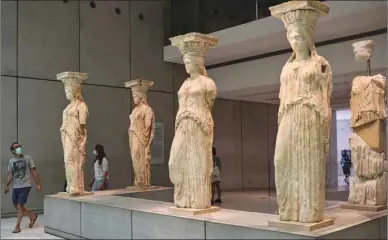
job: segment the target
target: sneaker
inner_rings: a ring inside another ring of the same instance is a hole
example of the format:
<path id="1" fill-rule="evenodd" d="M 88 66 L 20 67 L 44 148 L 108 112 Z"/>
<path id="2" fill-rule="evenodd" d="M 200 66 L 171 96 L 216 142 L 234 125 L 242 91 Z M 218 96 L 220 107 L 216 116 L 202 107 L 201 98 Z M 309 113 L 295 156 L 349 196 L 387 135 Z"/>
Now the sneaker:
<path id="1" fill-rule="evenodd" d="M 222 203 L 221 199 L 218 199 L 214 201 L 217 203 Z"/>

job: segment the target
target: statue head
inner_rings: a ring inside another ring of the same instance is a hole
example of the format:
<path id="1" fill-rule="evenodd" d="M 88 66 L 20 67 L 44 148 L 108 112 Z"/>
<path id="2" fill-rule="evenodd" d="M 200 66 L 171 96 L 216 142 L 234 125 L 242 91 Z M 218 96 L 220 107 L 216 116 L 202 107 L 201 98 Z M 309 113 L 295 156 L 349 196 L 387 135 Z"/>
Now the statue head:
<path id="1" fill-rule="evenodd" d="M 132 95 L 134 100 L 134 104 L 137 105 L 143 104 L 147 103 L 147 93 L 149 88 L 153 86 L 154 82 L 152 81 L 136 79 L 136 80 L 129 81 L 124 83 L 125 85 L 125 87 L 131 88 L 132 92 Z"/>
<path id="2" fill-rule="evenodd" d="M 184 61 L 186 71 L 188 74 L 193 73 L 199 73 L 202 75 L 208 76 L 204 65 L 204 58 L 203 56 L 199 56 L 192 54 L 186 53 L 183 57 L 183 63 Z"/>
<path id="3" fill-rule="evenodd" d="M 65 90 L 66 98 L 70 101 L 77 100 L 77 99 L 81 100 L 82 98 L 81 89 L 80 85 L 74 84 L 66 84 L 65 86 Z"/>
<path id="4" fill-rule="evenodd" d="M 304 51 L 308 51 L 313 58 L 316 54 L 316 49 L 314 43 L 314 33 L 315 27 L 319 17 L 323 15 L 327 15 L 329 11 L 329 6 L 321 2 L 313 0 L 311 1 L 291 1 L 274 6 L 269 8 L 271 12 L 271 15 L 282 20 L 286 28 L 287 32 L 287 38 L 293 51 L 293 53 L 289 61 L 294 60 L 296 53 Z"/>
<path id="5" fill-rule="evenodd" d="M 147 103 L 147 97 L 145 93 L 138 91 L 132 91 L 132 94 L 135 106 L 136 105 L 138 105 L 142 103 Z"/>
<path id="6" fill-rule="evenodd" d="M 356 61 L 366 61 L 370 59 L 372 55 L 374 44 L 373 40 L 366 40 L 362 41 L 356 42 L 352 44 L 354 56 Z"/>
<path id="7" fill-rule="evenodd" d="M 87 78 L 88 74 L 84 73 L 72 72 L 62 72 L 64 73 L 57 74 L 57 79 L 61 80 L 63 82 L 65 90 L 66 98 L 70 101 L 78 100 L 83 101 L 81 89 L 82 83 Z"/>
<path id="8" fill-rule="evenodd" d="M 181 52 L 183 56 L 183 61 L 185 65 L 186 71 L 188 74 L 195 73 L 200 73 L 201 75 L 208 76 L 205 68 L 204 59 L 204 55 L 207 51 L 209 47 L 214 46 L 218 43 L 218 38 L 208 35 L 197 33 L 189 33 L 185 35 L 181 35 L 171 38 L 170 39 L 172 46 L 178 47 Z"/>

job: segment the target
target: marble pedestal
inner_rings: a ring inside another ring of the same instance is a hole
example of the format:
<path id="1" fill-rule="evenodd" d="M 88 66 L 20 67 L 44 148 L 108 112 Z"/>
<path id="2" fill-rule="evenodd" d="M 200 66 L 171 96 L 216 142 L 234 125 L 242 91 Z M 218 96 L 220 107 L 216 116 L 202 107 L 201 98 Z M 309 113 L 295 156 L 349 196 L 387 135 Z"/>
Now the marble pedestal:
<path id="1" fill-rule="evenodd" d="M 155 190 L 159 188 L 163 188 L 159 186 L 140 187 L 134 186 L 128 186 L 124 189 L 131 190 L 135 190 L 144 191 L 151 190 Z"/>
<path id="2" fill-rule="evenodd" d="M 80 194 L 73 194 L 66 192 L 60 192 L 56 193 L 60 196 L 71 197 L 78 197 L 85 196 L 94 195 L 94 193 L 92 192 L 87 192 L 85 191 L 84 193 Z"/>
<path id="3" fill-rule="evenodd" d="M 173 213 L 189 215 L 196 215 L 209 213 L 216 212 L 220 210 L 220 208 L 215 206 L 211 206 L 210 208 L 202 209 L 184 208 L 180 208 L 175 206 L 169 208 L 169 211 Z"/>
<path id="4" fill-rule="evenodd" d="M 376 212 L 363 212 L 340 208 L 339 206 L 325 209 L 325 214 L 328 218 L 335 219 L 334 224 L 317 230 L 307 231 L 294 229 L 290 230 L 284 228 L 268 226 L 268 222 L 275 222 L 279 219 L 278 215 L 262 213 L 222 209 L 216 212 L 197 215 L 187 215 L 171 212 L 171 208 L 174 207 L 172 200 L 173 194 L 173 188 L 141 192 L 122 189 L 102 191 L 90 196 L 76 197 L 69 197 L 57 195 L 45 196 L 44 204 L 45 232 L 68 239 L 387 239 L 387 210 Z"/>
<path id="5" fill-rule="evenodd" d="M 366 205 L 354 204 L 348 203 L 344 203 L 340 205 L 341 208 L 346 209 L 350 209 L 360 211 L 367 211 L 376 212 L 381 211 L 387 209 L 387 205 L 382 205 L 374 206 Z"/>
<path id="6" fill-rule="evenodd" d="M 278 220 L 272 221 L 268 221 L 268 226 L 273 227 L 281 228 L 293 231 L 308 231 L 308 232 L 327 227 L 334 224 L 334 220 L 332 219 L 324 219 L 324 220 L 320 222 L 310 223 L 305 223 L 290 221 L 284 221 Z"/>

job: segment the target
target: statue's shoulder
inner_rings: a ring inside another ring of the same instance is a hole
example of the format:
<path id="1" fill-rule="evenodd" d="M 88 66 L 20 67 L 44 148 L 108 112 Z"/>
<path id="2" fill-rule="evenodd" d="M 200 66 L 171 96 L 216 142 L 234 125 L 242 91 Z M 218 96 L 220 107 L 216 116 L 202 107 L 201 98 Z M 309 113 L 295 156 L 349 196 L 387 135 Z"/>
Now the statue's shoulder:
<path id="1" fill-rule="evenodd" d="M 186 77 L 182 83 L 182 85 L 186 83 L 190 78 L 191 77 L 187 77 L 187 79 Z"/>
<path id="2" fill-rule="evenodd" d="M 320 70 L 324 76 L 328 76 L 330 79 L 332 76 L 332 72 L 331 67 L 328 61 L 323 57 L 318 55 L 319 56 L 316 56 L 317 65 L 319 65 L 316 67 L 320 68 Z"/>
<path id="3" fill-rule="evenodd" d="M 319 55 L 316 56 L 316 61 L 321 65 L 325 65 L 330 67 L 330 65 L 328 61 L 323 57 Z"/>
<path id="4" fill-rule="evenodd" d="M 86 110 L 87 111 L 88 110 L 88 106 L 87 105 L 84 101 L 80 101 L 78 105 L 78 109 L 81 110 Z"/>
<path id="5" fill-rule="evenodd" d="M 152 107 L 147 104 L 145 104 L 143 105 L 143 109 L 144 109 L 146 113 L 152 113 L 153 115 L 154 112 L 152 108 Z"/>
<path id="6" fill-rule="evenodd" d="M 209 82 L 214 82 L 212 78 L 211 80 L 211 78 L 207 76 L 201 75 L 201 77 L 204 81 Z"/>
<path id="7" fill-rule="evenodd" d="M 216 84 L 215 84 L 214 80 L 207 76 L 201 76 L 202 79 L 209 91 L 210 90 L 212 89 L 217 90 Z"/>

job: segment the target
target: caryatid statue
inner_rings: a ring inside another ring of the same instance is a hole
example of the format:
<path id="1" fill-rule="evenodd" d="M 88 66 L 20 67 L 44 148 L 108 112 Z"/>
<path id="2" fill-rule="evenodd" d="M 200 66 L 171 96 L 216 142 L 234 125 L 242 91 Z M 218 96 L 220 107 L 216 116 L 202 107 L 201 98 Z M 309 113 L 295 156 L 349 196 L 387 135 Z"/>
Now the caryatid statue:
<path id="1" fill-rule="evenodd" d="M 211 174 L 213 169 L 212 154 L 213 132 L 214 124 L 211 111 L 217 94 L 217 88 L 214 81 L 208 77 L 204 63 L 204 55 L 210 46 L 215 46 L 218 42 L 218 38 L 208 35 L 197 33 L 191 33 L 170 38 L 172 45 L 178 47 L 182 54 L 187 73 L 190 75 L 183 83 L 178 92 L 178 98 L 179 108 L 176 116 L 175 125 L 175 134 L 171 148 L 169 162 L 169 174 L 171 182 L 174 184 L 174 203 L 178 208 L 207 209 L 211 207 Z"/>
<path id="2" fill-rule="evenodd" d="M 83 167 L 86 161 L 85 154 L 85 149 L 87 138 L 86 124 L 88 116 L 88 106 L 83 100 L 81 92 L 82 82 L 87 79 L 87 73 L 69 72 L 64 72 L 57 75 L 57 79 L 62 81 L 64 84 L 66 97 L 69 101 L 69 103 L 63 112 L 63 119 L 61 129 L 60 127 L 62 146 L 63 144 L 64 157 L 67 185 L 66 191 L 72 195 L 80 195 L 84 194 L 84 176 Z"/>
<path id="3" fill-rule="evenodd" d="M 151 168 L 150 164 L 151 158 L 151 146 L 154 139 L 155 129 L 155 117 L 152 108 L 148 105 L 147 96 L 148 89 L 152 86 L 154 82 L 145 80 L 132 80 L 134 81 L 125 82 L 125 87 L 131 88 L 135 107 L 129 117 L 130 121 L 130 126 L 128 131 L 129 137 L 129 142 L 135 178 L 134 185 L 137 187 L 151 187 Z"/>
<path id="4" fill-rule="evenodd" d="M 387 172 L 386 149 L 386 78 L 380 74 L 371 76 L 370 61 L 374 44 L 372 40 L 368 40 L 353 43 L 353 52 L 357 61 L 366 61 L 368 75 L 355 77 L 352 84 L 350 107 L 351 105 L 351 126 L 353 130 L 349 140 L 351 151 L 353 168 L 356 176 L 352 177 L 350 183 L 350 189 L 348 203 L 354 204 L 386 208 L 387 195 Z"/>
<path id="5" fill-rule="evenodd" d="M 328 14 L 330 6 L 318 1 L 291 1 L 269 8 L 273 16 L 282 20 L 287 30 L 287 39 L 293 51 L 292 55 L 283 67 L 280 78 L 280 103 L 278 117 L 278 130 L 274 157 L 275 171 L 275 179 L 280 220 L 309 223 L 324 221 L 325 191 L 325 170 L 329 147 L 329 139 L 331 119 L 331 112 L 330 101 L 332 90 L 332 73 L 331 68 L 327 60 L 318 54 L 314 44 L 314 30 L 319 17 Z"/>

